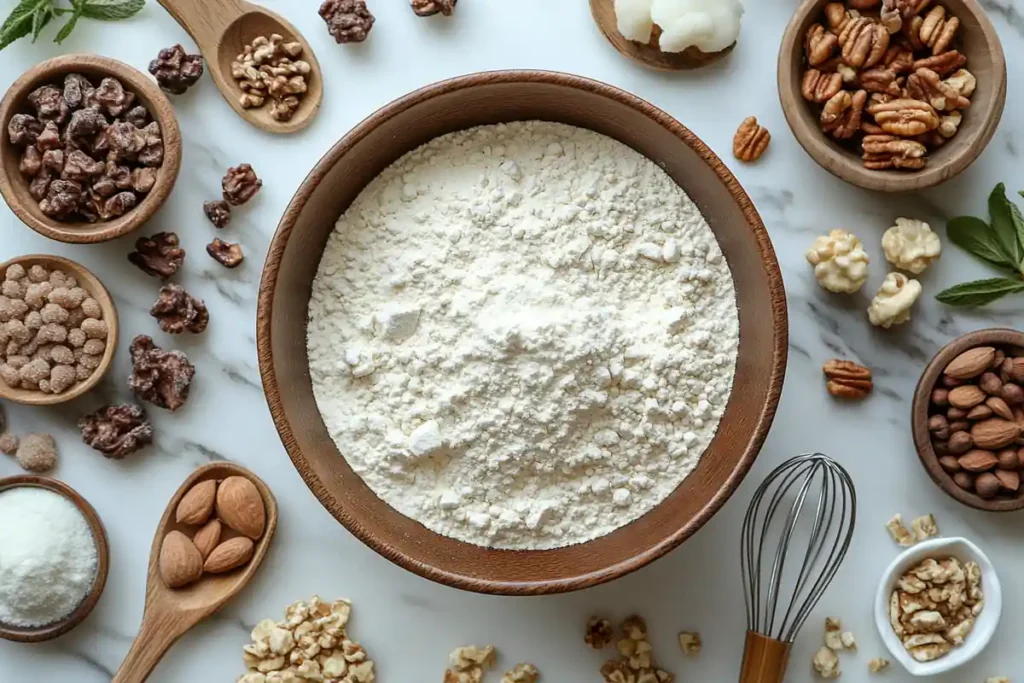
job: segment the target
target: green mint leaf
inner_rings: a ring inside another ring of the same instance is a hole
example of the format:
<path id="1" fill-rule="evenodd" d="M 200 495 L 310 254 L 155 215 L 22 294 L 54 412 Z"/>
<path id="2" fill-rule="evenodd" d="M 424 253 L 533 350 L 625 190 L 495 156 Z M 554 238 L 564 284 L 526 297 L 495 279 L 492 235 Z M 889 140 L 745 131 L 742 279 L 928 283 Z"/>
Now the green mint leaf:
<path id="1" fill-rule="evenodd" d="M 1024 222 L 1017 207 L 1007 198 L 1005 184 L 1001 183 L 995 187 L 989 198 L 989 207 L 991 226 L 1004 248 L 1005 253 L 1013 263 L 1019 267 L 1024 259 L 1022 243 L 1024 239 Z"/>
<path id="2" fill-rule="evenodd" d="M 1007 278 L 994 278 L 964 283 L 952 287 L 936 295 L 936 299 L 941 302 L 953 306 L 983 306 L 1014 292 L 1024 292 L 1024 281 Z"/>
<path id="3" fill-rule="evenodd" d="M 55 37 L 54 42 L 58 44 L 62 43 L 71 33 L 74 29 L 79 19 L 82 15 L 77 7 L 72 13 L 71 17 L 67 21 L 62 27 Z"/>
<path id="4" fill-rule="evenodd" d="M 130 18 L 142 10 L 145 5 L 145 0 L 88 0 L 82 4 L 82 17 L 107 21 L 115 21 Z"/>
<path id="5" fill-rule="evenodd" d="M 34 17 L 39 9 L 49 4 L 52 0 L 22 0 L 10 13 L 0 28 L 0 51 L 15 41 L 32 33 Z"/>
<path id="6" fill-rule="evenodd" d="M 39 8 L 33 16 L 32 29 L 32 42 L 36 42 L 44 27 L 51 21 L 55 14 L 52 5 L 44 5 Z"/>
<path id="7" fill-rule="evenodd" d="M 1007 255 L 1001 242 L 988 224 L 978 218 L 969 216 L 962 216 L 951 220 L 947 225 L 947 235 L 952 242 L 973 255 L 1001 268 L 1007 268 L 1014 272 L 1018 270 L 1017 263 Z"/>

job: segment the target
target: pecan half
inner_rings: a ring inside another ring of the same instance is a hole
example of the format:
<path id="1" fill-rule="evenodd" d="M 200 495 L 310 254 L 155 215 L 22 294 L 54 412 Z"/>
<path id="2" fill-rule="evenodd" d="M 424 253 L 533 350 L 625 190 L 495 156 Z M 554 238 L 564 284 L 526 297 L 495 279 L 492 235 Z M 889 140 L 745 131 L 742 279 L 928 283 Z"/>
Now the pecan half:
<path id="1" fill-rule="evenodd" d="M 905 137 L 911 137 L 923 134 L 938 127 L 939 123 L 939 117 L 935 110 L 929 103 L 913 99 L 898 99 L 890 102 L 876 105 L 872 107 L 871 112 L 879 126 L 889 134 Z"/>
<path id="2" fill-rule="evenodd" d="M 758 160 L 765 152 L 770 142 L 771 136 L 768 130 L 764 127 L 759 125 L 756 117 L 748 117 L 740 125 L 734 137 L 733 146 L 734 155 L 737 159 L 749 163 Z"/>
<path id="3" fill-rule="evenodd" d="M 816 69 L 809 69 L 804 75 L 801 91 L 803 96 L 806 100 L 820 104 L 826 102 L 842 89 L 843 79 L 839 73 L 826 74 Z"/>
<path id="4" fill-rule="evenodd" d="M 823 371 L 827 381 L 826 388 L 831 395 L 840 398 L 859 400 L 866 398 L 873 390 L 872 373 L 870 369 L 848 360 L 832 359 L 825 363 Z"/>
<path id="5" fill-rule="evenodd" d="M 957 31 L 960 25 L 959 19 L 954 16 L 947 16 L 946 8 L 938 4 L 928 12 L 920 26 L 918 34 L 920 42 L 931 48 L 933 55 L 945 53 L 953 43 Z"/>
<path id="6" fill-rule="evenodd" d="M 839 40 L 835 34 L 825 30 L 822 25 L 815 23 L 808 30 L 805 42 L 805 50 L 808 61 L 811 66 L 820 65 L 831 58 L 839 44 Z"/>
<path id="7" fill-rule="evenodd" d="M 897 74 L 908 73 L 913 70 L 915 62 L 912 48 L 906 44 L 902 42 L 895 44 L 891 44 L 883 58 L 882 63 L 887 69 L 891 70 Z"/>
<path id="8" fill-rule="evenodd" d="M 843 140 L 852 138 L 860 129 L 864 110 L 868 95 L 865 90 L 859 90 L 848 98 L 844 98 L 844 102 L 848 102 L 848 105 L 837 118 L 827 124 L 823 122 L 823 130 L 832 134 L 835 138 Z"/>
<path id="9" fill-rule="evenodd" d="M 970 100 L 959 93 L 956 88 L 942 81 L 938 73 L 926 68 L 921 68 L 907 78 L 907 93 L 912 99 L 928 102 L 936 111 L 950 111 L 970 107 Z"/>
<path id="10" fill-rule="evenodd" d="M 852 95 L 849 91 L 842 90 L 837 93 L 825 103 L 820 118 L 821 123 L 824 130 L 828 130 L 833 126 L 852 104 Z"/>
<path id="11" fill-rule="evenodd" d="M 915 71 L 921 68 L 926 68 L 936 72 L 941 76 L 947 76 L 960 69 L 967 63 L 967 57 L 957 50 L 951 50 L 941 54 L 932 56 L 914 61 L 911 68 Z"/>
<path id="12" fill-rule="evenodd" d="M 884 57 L 890 44 L 890 36 L 884 26 L 864 17 L 860 17 L 848 22 L 839 37 L 844 62 L 856 68 L 869 68 L 880 62 Z"/>
<path id="13" fill-rule="evenodd" d="M 901 95 L 901 89 L 897 81 L 897 74 L 888 68 L 876 68 L 863 71 L 858 73 L 857 82 L 861 88 L 869 92 L 886 93 L 895 96 Z"/>
<path id="14" fill-rule="evenodd" d="M 866 135 L 862 141 L 863 155 L 863 165 L 870 170 L 903 169 L 918 170 L 925 167 L 926 161 L 927 148 L 921 143 L 911 140 L 907 140 L 894 135 Z"/>
<path id="15" fill-rule="evenodd" d="M 840 2 L 831 2 L 825 5 L 824 12 L 829 30 L 838 36 L 853 17 L 844 4 Z"/>
<path id="16" fill-rule="evenodd" d="M 890 34 L 896 34 L 902 29 L 903 21 L 903 17 L 898 6 L 898 0 L 883 0 L 882 7 L 880 11 L 880 20 Z"/>

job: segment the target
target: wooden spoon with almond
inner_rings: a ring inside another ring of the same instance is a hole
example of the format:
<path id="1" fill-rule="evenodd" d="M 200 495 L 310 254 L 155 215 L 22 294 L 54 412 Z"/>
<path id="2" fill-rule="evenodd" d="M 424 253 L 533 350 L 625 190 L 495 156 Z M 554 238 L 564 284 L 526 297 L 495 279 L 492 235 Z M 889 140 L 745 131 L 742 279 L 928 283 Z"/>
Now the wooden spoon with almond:
<path id="1" fill-rule="evenodd" d="M 252 579 L 261 564 L 276 529 L 278 515 L 276 501 L 267 485 L 245 468 L 224 461 L 201 466 L 182 485 L 173 496 L 158 526 L 150 555 L 145 606 L 140 631 L 112 683 L 143 683 L 170 646 L 187 631 L 220 608 Z M 253 500 L 252 489 L 240 484 L 239 477 L 251 482 L 260 500 Z M 216 501 L 224 481 L 235 483 Z M 212 492 L 217 510 L 211 512 L 209 498 Z M 181 584 L 184 578 L 191 579 L 176 589 L 167 584 Z M 197 544 L 203 546 L 204 552 L 197 550 Z M 200 576 L 196 578 L 197 563 Z M 237 564 L 233 569 L 223 569 Z"/>

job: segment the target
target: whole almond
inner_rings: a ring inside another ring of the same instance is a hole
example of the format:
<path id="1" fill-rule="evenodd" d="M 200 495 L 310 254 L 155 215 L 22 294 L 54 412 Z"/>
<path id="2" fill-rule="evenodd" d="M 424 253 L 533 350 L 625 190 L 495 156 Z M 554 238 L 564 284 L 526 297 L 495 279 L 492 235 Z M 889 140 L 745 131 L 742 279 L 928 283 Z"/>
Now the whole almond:
<path id="1" fill-rule="evenodd" d="M 164 538 L 162 543 L 158 561 L 159 572 L 164 583 L 170 588 L 179 588 L 190 584 L 201 578 L 203 571 L 203 559 L 199 551 L 190 539 L 179 531 L 172 530 Z"/>
<path id="2" fill-rule="evenodd" d="M 978 376 L 988 369 L 994 358 L 996 352 L 993 347 L 977 347 L 964 352 L 955 358 L 944 370 L 944 375 L 952 378 L 961 380 L 973 378 Z"/>
<path id="3" fill-rule="evenodd" d="M 1008 376 L 1015 382 L 1024 382 L 1024 357 L 1017 357 L 1019 358 L 1007 359 L 1004 363 Z"/>
<path id="4" fill-rule="evenodd" d="M 985 400 L 985 405 L 991 409 L 992 413 L 1007 420 L 1013 421 L 1014 417 L 1013 412 L 1007 403 L 1001 398 L 993 396 Z"/>
<path id="5" fill-rule="evenodd" d="M 999 469 L 994 471 L 994 475 L 998 479 L 1001 486 L 1010 491 L 1017 491 L 1020 486 L 1020 475 L 1018 471 L 1014 470 L 1007 470 Z"/>
<path id="6" fill-rule="evenodd" d="M 968 410 L 984 402 L 986 398 L 985 392 L 979 387 L 975 385 L 963 385 L 952 389 L 949 393 L 948 399 L 951 406 L 961 409 Z"/>
<path id="7" fill-rule="evenodd" d="M 976 406 L 969 411 L 967 415 L 967 419 L 973 421 L 977 421 L 989 418 L 994 414 L 991 408 L 984 404 Z"/>
<path id="8" fill-rule="evenodd" d="M 208 558 L 215 547 L 219 544 L 222 532 L 222 526 L 219 520 L 213 519 L 196 532 L 193 541 L 197 548 L 200 552 L 204 560 Z"/>
<path id="9" fill-rule="evenodd" d="M 214 508 L 217 485 L 215 480 L 206 480 L 196 484 L 183 496 L 176 509 L 176 520 L 179 524 L 198 525 L 206 524 Z"/>
<path id="10" fill-rule="evenodd" d="M 994 453 L 987 450 L 975 449 L 967 452 L 958 459 L 959 465 L 966 471 L 975 473 L 982 472 L 992 469 L 998 464 L 998 460 Z"/>
<path id="11" fill-rule="evenodd" d="M 216 512 L 221 521 L 230 528 L 254 540 L 258 540 L 264 533 L 266 521 L 266 514 L 263 500 L 256 486 L 247 478 L 240 476 L 232 476 L 224 480 L 219 486 L 216 496 Z"/>
<path id="12" fill-rule="evenodd" d="M 971 435 L 977 448 L 989 450 L 997 450 L 1013 443 L 1021 434 L 1021 427 L 1018 423 L 999 418 L 991 418 L 974 424 L 971 429 Z"/>
<path id="13" fill-rule="evenodd" d="M 206 560 L 202 570 L 208 573 L 215 574 L 228 572 L 247 563 L 253 556 L 255 546 L 250 538 L 242 536 L 230 539 L 218 545 Z"/>

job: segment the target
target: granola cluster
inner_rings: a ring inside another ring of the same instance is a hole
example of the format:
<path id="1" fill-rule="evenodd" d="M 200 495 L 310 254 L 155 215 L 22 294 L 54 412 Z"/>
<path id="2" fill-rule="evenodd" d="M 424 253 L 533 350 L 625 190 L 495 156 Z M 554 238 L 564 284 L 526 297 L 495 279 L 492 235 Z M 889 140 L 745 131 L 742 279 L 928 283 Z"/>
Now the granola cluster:
<path id="1" fill-rule="evenodd" d="M 968 58 L 955 48 L 960 21 L 942 6 L 919 0 L 848 0 L 846 4 L 832 1 L 825 6 L 823 23 L 814 23 L 805 35 L 804 52 L 806 64 L 801 95 L 808 101 L 820 106 L 820 122 L 824 132 L 840 141 L 859 141 L 864 167 L 875 170 L 898 169 L 918 170 L 925 167 L 929 151 L 942 146 L 957 134 L 977 84 L 976 77 L 964 68 Z"/>
<path id="2" fill-rule="evenodd" d="M 29 194 L 39 203 L 40 212 L 51 218 L 62 222 L 110 220 L 131 211 L 154 186 L 164 157 L 164 146 L 160 127 L 145 107 L 136 103 L 136 96 L 114 78 L 103 78 L 97 85 L 84 75 L 67 74 L 63 82 L 43 85 L 28 95 L 28 105 L 32 113 L 16 113 L 9 122 L 8 133 L 11 143 L 22 150 L 18 169 L 28 181 Z"/>
<path id="3" fill-rule="evenodd" d="M 345 599 L 327 603 L 314 595 L 312 600 L 296 602 L 286 609 L 284 621 L 276 622 L 270 618 L 260 621 L 251 633 L 252 643 L 243 647 L 243 659 L 250 672 L 239 677 L 236 683 L 304 683 L 311 680 L 320 683 L 373 683 L 375 679 L 374 664 L 361 644 L 350 639 L 346 629 L 351 613 L 351 603 Z"/>
<path id="4" fill-rule="evenodd" d="M 912 657 L 919 662 L 931 661 L 946 655 L 955 647 L 964 643 L 984 605 L 981 570 L 977 562 L 962 562 L 953 556 L 939 559 L 928 558 L 910 569 L 900 577 L 890 597 L 889 615 L 892 628 Z"/>

